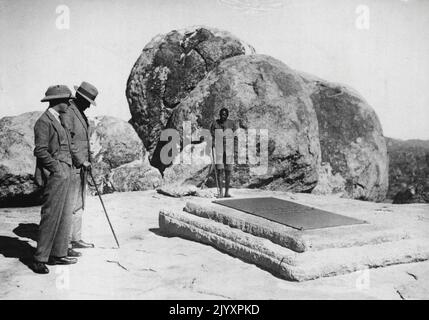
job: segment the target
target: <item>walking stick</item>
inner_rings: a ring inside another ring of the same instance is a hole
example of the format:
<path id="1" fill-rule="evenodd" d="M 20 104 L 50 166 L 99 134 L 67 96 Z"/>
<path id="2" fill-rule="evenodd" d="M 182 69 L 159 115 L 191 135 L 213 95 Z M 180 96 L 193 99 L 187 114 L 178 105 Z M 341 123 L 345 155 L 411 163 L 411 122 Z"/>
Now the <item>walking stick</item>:
<path id="1" fill-rule="evenodd" d="M 212 147 L 212 161 L 214 169 L 215 175 L 216 184 L 217 188 L 218 196 L 219 197 L 221 196 L 220 192 L 220 188 L 219 186 L 217 172 L 215 160 L 214 153 L 215 155 L 215 149 L 216 148 Z"/>
<path id="2" fill-rule="evenodd" d="M 108 215 L 103 201 L 99 191 L 91 170 L 89 170 L 89 173 L 91 177 L 93 183 L 95 187 L 100 200 L 106 217 L 109 224 L 111 230 L 115 239 L 118 248 L 120 248 L 120 246 L 117 238 L 111 223 Z"/>
<path id="3" fill-rule="evenodd" d="M 205 178 L 200 182 L 199 182 L 196 186 L 200 188 L 201 187 L 202 189 L 209 178 L 211 174 L 214 169 L 214 164 L 213 166 L 212 160 L 211 162 L 208 173 L 207 174 Z"/>

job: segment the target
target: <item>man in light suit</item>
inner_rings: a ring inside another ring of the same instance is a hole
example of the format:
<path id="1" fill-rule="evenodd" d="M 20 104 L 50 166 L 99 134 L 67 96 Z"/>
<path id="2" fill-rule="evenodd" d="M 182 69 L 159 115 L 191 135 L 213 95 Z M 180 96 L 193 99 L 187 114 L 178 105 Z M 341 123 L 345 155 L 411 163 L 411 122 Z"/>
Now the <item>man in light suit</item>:
<path id="1" fill-rule="evenodd" d="M 89 123 L 84 111 L 89 108 L 91 104 L 96 105 L 95 101 L 98 91 L 94 86 L 87 82 L 82 82 L 79 87 L 75 86 L 76 92 L 75 99 L 70 100 L 70 106 L 64 116 L 64 122 L 66 127 L 69 131 L 71 136 L 71 151 L 74 166 L 78 169 L 72 173 L 78 179 L 74 179 L 75 183 L 72 187 L 73 197 L 76 201 L 74 210 L 72 230 L 70 240 L 72 248 L 93 248 L 94 244 L 82 241 L 82 215 L 85 205 L 87 178 L 88 173 L 91 168 L 92 159 L 90 149 L 90 132 Z"/>
<path id="2" fill-rule="evenodd" d="M 67 130 L 62 125 L 62 116 L 68 108 L 68 101 L 72 95 L 70 89 L 63 85 L 56 85 L 48 88 L 42 102 L 49 102 L 49 107 L 37 121 L 34 128 L 35 138 L 35 145 L 34 154 L 37 159 L 35 177 L 35 182 L 43 188 L 43 204 L 41 210 L 41 218 L 39 228 L 37 247 L 31 267 L 35 273 L 49 273 L 46 264 L 54 265 L 59 264 L 72 264 L 78 261 L 74 258 L 68 256 L 72 253 L 68 249 L 68 245 L 74 201 L 70 192 L 72 164 L 70 145 L 70 137 Z"/>

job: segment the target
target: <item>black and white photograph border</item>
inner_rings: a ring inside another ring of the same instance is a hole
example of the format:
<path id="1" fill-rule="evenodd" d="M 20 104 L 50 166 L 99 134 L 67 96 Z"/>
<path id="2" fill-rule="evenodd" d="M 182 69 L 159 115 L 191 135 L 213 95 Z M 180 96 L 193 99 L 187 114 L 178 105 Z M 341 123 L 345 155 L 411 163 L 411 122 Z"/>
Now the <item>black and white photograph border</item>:
<path id="1" fill-rule="evenodd" d="M 429 1 L 423 0 L 124 0 L 35 0 L 0 0 L 0 229 L 0 300 L 375 300 L 425 300 L 429 298 L 429 32 Z M 216 316 L 235 314 L 258 315 L 259 305 L 229 306 L 219 306 Z M 203 316 L 204 310 L 173 304 L 169 315 Z"/>

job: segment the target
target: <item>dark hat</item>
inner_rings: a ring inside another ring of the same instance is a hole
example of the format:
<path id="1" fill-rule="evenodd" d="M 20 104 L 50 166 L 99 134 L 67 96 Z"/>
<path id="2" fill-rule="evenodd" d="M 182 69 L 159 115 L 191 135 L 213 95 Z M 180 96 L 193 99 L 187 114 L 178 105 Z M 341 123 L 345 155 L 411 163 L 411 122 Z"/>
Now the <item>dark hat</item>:
<path id="1" fill-rule="evenodd" d="M 96 105 L 95 101 L 94 101 L 97 95 L 98 95 L 98 91 L 95 86 L 94 86 L 87 82 L 82 82 L 80 86 L 74 86 L 74 87 L 76 90 L 76 94 L 78 93 L 84 98 L 90 102 L 91 104 Z"/>
<path id="2" fill-rule="evenodd" d="M 53 85 L 55 86 L 50 86 L 47 90 L 45 94 L 45 97 L 40 101 L 43 102 L 58 99 L 65 99 L 70 98 L 72 97 L 72 93 L 70 89 L 65 85 Z"/>

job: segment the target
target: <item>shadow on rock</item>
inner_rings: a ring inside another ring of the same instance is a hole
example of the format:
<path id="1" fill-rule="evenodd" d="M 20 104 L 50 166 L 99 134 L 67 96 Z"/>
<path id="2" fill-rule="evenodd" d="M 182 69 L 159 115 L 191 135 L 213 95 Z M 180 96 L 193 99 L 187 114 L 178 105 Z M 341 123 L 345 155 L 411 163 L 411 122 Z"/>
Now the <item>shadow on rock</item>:
<path id="1" fill-rule="evenodd" d="M 32 258 L 35 250 L 27 241 L 19 240 L 21 239 L 5 236 L 0 236 L 0 254 L 7 258 L 16 258 L 28 267 L 30 267 L 30 263 L 32 262 Z"/>
<path id="2" fill-rule="evenodd" d="M 163 231 L 159 228 L 153 228 L 149 229 L 149 231 L 159 236 L 170 238 L 174 237 L 176 236 L 167 233 Z"/>
<path id="3" fill-rule="evenodd" d="M 37 241 L 38 233 L 38 225 L 33 223 L 20 223 L 18 227 L 16 227 L 13 231 L 17 236 L 21 237 L 28 238 L 34 241 Z"/>

